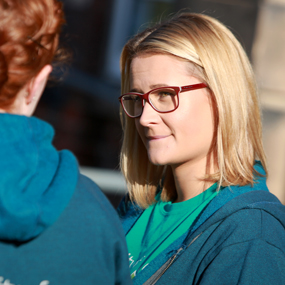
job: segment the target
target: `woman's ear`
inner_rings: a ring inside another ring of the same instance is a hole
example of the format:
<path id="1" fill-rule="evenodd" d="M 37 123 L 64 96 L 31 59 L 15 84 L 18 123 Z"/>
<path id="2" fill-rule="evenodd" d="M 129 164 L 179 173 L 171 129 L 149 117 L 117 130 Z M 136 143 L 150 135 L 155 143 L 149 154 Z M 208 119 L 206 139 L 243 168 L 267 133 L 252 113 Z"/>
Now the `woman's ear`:
<path id="1" fill-rule="evenodd" d="M 52 69 L 51 65 L 45 65 L 41 70 L 29 83 L 27 87 L 27 91 L 28 93 L 26 97 L 26 103 L 29 104 L 33 102 L 35 100 L 39 101 L 39 98 L 42 94 L 46 84 L 48 77 L 52 70 Z"/>
<path id="2" fill-rule="evenodd" d="M 22 110 L 22 114 L 29 116 L 31 116 L 33 113 L 39 101 L 47 82 L 49 75 L 50 74 L 52 70 L 52 66 L 50 65 L 45 65 L 41 70 L 27 85 L 26 89 L 27 95 L 26 93 L 24 105 Z"/>

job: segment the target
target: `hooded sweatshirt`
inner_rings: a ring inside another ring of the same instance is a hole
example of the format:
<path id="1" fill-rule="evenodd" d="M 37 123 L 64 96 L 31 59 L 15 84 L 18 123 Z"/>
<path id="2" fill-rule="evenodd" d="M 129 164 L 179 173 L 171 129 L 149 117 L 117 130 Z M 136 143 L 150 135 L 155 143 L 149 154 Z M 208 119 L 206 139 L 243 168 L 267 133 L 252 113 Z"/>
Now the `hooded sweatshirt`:
<path id="1" fill-rule="evenodd" d="M 275 196 L 268 192 L 265 177 L 258 176 L 254 185 L 225 187 L 218 194 L 204 209 L 196 219 L 187 232 L 179 238 L 147 265 L 143 270 L 139 272 L 133 280 L 133 284 L 230 284 L 252 284 L 277 285 L 285 284 L 285 208 Z M 130 202 L 127 196 L 119 206 L 118 210 L 126 235 L 143 211 L 143 210 Z M 260 173 L 265 174 L 261 164 L 257 163 L 254 168 Z"/>
<path id="2" fill-rule="evenodd" d="M 126 246 L 122 230 L 115 211 L 107 199 L 94 182 L 79 173 L 77 161 L 70 151 L 57 151 L 52 144 L 54 133 L 53 128 L 48 124 L 36 118 L 7 114 L 0 114 L 0 206 L 0 284 L 30 285 L 83 284 L 130 284 Z"/>

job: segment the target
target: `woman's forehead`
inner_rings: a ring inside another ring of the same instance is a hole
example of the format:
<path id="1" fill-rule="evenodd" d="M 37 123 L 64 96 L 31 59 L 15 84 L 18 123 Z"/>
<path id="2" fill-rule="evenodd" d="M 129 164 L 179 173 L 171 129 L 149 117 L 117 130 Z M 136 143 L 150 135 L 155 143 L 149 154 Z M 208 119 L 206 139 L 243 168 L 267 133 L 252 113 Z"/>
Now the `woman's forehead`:
<path id="1" fill-rule="evenodd" d="M 191 84 L 191 78 L 193 77 L 197 78 L 198 72 L 194 64 L 190 62 L 180 58 L 176 56 L 164 54 L 149 54 L 145 55 L 141 55 L 134 58 L 131 63 L 130 70 L 130 82 L 131 88 L 135 88 L 138 89 L 142 87 L 148 86 L 149 89 L 155 88 L 158 86 L 167 86 L 171 85 L 176 86 L 188 85 Z"/>

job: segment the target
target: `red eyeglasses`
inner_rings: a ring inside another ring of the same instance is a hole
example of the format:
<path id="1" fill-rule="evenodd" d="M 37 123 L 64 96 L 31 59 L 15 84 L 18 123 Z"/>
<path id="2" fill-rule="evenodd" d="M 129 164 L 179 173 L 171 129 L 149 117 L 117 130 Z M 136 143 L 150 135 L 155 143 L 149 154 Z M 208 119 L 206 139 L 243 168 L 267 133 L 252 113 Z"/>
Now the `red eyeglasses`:
<path id="1" fill-rule="evenodd" d="M 179 93 L 195 90 L 208 87 L 206 83 L 199 83 L 197 84 L 184 86 L 180 87 L 174 86 L 161 87 L 153 89 L 148 92 L 144 94 L 131 92 L 122 95 L 118 98 L 125 112 L 129 117 L 134 118 L 140 117 L 143 111 L 145 101 L 151 105 L 153 109 L 160 113 L 167 113 L 175 111 L 179 105 Z"/>

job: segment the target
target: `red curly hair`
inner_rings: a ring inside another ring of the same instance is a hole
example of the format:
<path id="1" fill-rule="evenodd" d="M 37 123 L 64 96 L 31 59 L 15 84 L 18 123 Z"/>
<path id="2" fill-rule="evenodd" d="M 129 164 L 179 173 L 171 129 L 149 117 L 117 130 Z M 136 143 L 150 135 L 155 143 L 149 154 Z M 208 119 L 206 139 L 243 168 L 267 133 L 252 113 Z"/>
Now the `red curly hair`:
<path id="1" fill-rule="evenodd" d="M 46 65 L 51 63 L 61 52 L 58 48 L 58 40 L 62 25 L 65 21 L 61 3 L 56 0 L 0 0 L 0 94 L 0 108 L 9 109 L 13 103 L 19 91 Z"/>

